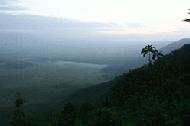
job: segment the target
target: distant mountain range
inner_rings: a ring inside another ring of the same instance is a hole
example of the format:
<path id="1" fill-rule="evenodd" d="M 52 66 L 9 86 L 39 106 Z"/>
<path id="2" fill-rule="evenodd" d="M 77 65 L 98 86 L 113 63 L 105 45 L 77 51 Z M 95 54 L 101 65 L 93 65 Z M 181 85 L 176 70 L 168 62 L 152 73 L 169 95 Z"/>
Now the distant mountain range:
<path id="1" fill-rule="evenodd" d="M 120 80 L 121 79 L 127 74 L 125 72 L 124 74 L 119 76 L 115 77 L 115 79 L 111 80 L 111 81 L 100 84 L 86 88 L 80 90 L 70 97 L 69 97 L 68 101 L 69 100 L 77 102 L 92 101 L 96 102 L 98 101 L 102 101 L 105 95 L 106 96 L 111 90 L 113 85 L 116 84 L 118 79 Z M 170 56 L 167 56 L 168 54 L 169 53 L 175 50 L 177 50 L 176 51 L 185 53 L 183 52 L 184 48 L 180 49 L 179 48 L 180 48 L 187 44 L 190 44 L 190 38 L 185 38 L 178 41 L 172 43 L 160 49 L 167 57 L 169 61 Z M 189 48 L 190 46 L 188 46 L 189 50 L 190 48 Z M 180 50 L 178 51 L 178 49 Z"/>
<path id="2" fill-rule="evenodd" d="M 164 54 L 167 54 L 174 50 L 181 48 L 184 44 L 190 44 L 190 38 L 184 38 L 180 40 L 167 45 L 167 46 L 164 47 L 160 49 Z"/>

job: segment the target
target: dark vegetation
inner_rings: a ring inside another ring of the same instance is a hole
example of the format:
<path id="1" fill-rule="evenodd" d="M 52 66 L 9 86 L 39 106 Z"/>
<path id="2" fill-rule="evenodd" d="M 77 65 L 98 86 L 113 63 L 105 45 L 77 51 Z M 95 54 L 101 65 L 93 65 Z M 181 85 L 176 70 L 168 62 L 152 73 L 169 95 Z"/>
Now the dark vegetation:
<path id="1" fill-rule="evenodd" d="M 190 19 L 184 19 L 185 22 L 190 22 Z M 190 12 L 189 12 L 188 14 L 190 14 Z M 189 10 L 190 11 L 190 8 Z"/>
<path id="2" fill-rule="evenodd" d="M 25 126 L 26 124 L 25 114 L 23 108 L 22 108 L 25 102 L 25 100 L 21 97 L 19 93 L 18 92 L 17 97 L 15 101 L 15 105 L 16 109 L 13 115 L 12 120 L 12 125 L 15 126 Z"/>
<path id="3" fill-rule="evenodd" d="M 27 126 L 73 126 L 189 126 L 190 122 L 190 44 L 186 44 L 180 49 L 174 51 L 167 55 L 160 57 L 149 59 L 149 62 L 151 59 L 151 64 L 145 65 L 143 67 L 129 71 L 129 72 L 117 77 L 113 81 L 108 82 L 85 89 L 81 91 L 84 94 L 73 96 L 73 100 L 69 102 L 64 104 L 60 114 L 50 116 L 48 120 L 42 121 L 32 121 L 28 119 L 29 124 Z M 78 102 L 76 99 L 84 99 Z M 157 54 L 160 53 L 154 49 Z M 149 55 L 153 56 L 154 52 Z"/>

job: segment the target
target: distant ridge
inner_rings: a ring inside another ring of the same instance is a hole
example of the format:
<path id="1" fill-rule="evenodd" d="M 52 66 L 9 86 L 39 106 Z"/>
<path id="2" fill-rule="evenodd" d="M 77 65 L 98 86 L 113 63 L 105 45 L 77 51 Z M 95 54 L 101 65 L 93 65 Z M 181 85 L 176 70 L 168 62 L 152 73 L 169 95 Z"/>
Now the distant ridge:
<path id="1" fill-rule="evenodd" d="M 126 86 L 124 85 L 131 84 L 133 85 L 133 82 L 131 83 L 126 80 L 127 76 L 129 76 L 128 73 L 123 73 L 123 75 L 118 76 L 114 79 L 110 81 L 102 83 L 97 85 L 82 89 L 78 91 L 68 98 L 68 101 L 75 102 L 98 102 L 96 103 L 104 101 L 106 98 L 106 96 L 109 96 L 114 87 L 112 86 L 117 85 L 122 85 L 121 87 L 123 86 L 127 89 L 124 91 L 129 91 L 128 86 L 130 86 L 131 85 Z M 177 64 L 183 66 L 187 65 L 185 66 L 189 67 L 190 61 L 190 38 L 188 39 L 183 39 L 174 43 L 171 44 L 163 48 L 164 49 L 168 49 L 166 48 L 172 49 L 170 48 L 175 48 L 174 50 L 170 50 L 174 52 L 174 54 L 168 54 L 164 56 L 165 61 L 170 65 L 173 66 L 173 64 Z M 140 75 L 144 76 L 143 75 L 141 72 L 143 72 L 145 67 L 140 67 L 142 68 L 134 69 L 133 73 L 135 70 L 138 74 L 139 70 L 140 72 L 139 76 Z M 136 78 L 137 75 L 133 74 L 135 78 Z M 122 88 L 121 90 L 118 91 L 122 91 Z M 185 45 L 180 45 L 183 44 Z M 187 71 L 189 70 L 188 68 Z M 141 80 L 140 83 L 141 85 Z"/>
<path id="2" fill-rule="evenodd" d="M 184 45 L 186 44 L 190 44 L 190 38 L 184 38 L 180 40 L 167 45 L 167 46 L 164 47 L 160 49 L 162 52 L 162 53 L 167 54 L 168 54 L 173 51 L 180 48 Z"/>

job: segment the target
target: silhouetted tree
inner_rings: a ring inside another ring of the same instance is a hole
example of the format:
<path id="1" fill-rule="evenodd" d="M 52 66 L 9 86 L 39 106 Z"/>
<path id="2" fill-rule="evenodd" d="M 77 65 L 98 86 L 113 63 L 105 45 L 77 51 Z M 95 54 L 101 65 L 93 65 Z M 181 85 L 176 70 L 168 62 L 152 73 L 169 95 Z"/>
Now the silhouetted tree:
<path id="1" fill-rule="evenodd" d="M 152 62 L 164 56 L 163 55 L 163 54 L 156 49 L 156 48 L 151 45 L 146 45 L 148 46 L 144 46 L 146 47 L 142 49 L 141 54 L 145 57 L 147 55 L 148 55 L 148 59 L 149 65 L 152 65 Z"/>
<path id="2" fill-rule="evenodd" d="M 26 126 L 25 118 L 25 114 L 23 110 L 23 106 L 25 102 L 25 100 L 21 97 L 20 93 L 17 93 L 17 97 L 15 101 L 15 105 L 16 109 L 13 115 L 12 121 L 12 125 L 15 126 Z"/>
<path id="3" fill-rule="evenodd" d="M 190 22 L 190 19 L 184 19 L 185 22 Z M 190 12 L 189 12 L 188 14 L 190 14 Z M 189 10 L 190 11 L 190 8 Z"/>
<path id="4" fill-rule="evenodd" d="M 162 53 L 155 49 L 156 50 L 153 50 L 152 60 L 154 60 L 154 61 L 158 59 L 159 59 L 164 56 Z"/>
<path id="5" fill-rule="evenodd" d="M 144 46 L 146 47 L 142 49 L 141 54 L 143 54 L 144 58 L 148 53 L 148 60 L 149 64 L 152 64 L 151 54 L 153 53 L 154 47 L 151 46 L 153 45 L 146 45 L 148 46 Z"/>

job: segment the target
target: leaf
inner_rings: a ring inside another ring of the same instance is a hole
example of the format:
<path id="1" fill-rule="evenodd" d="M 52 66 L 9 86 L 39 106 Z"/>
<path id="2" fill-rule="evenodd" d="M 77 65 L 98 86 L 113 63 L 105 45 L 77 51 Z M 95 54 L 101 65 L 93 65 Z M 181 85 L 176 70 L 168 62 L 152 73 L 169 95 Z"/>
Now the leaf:
<path id="1" fill-rule="evenodd" d="M 190 19 L 184 19 L 184 21 L 189 22 L 190 22 Z"/>

